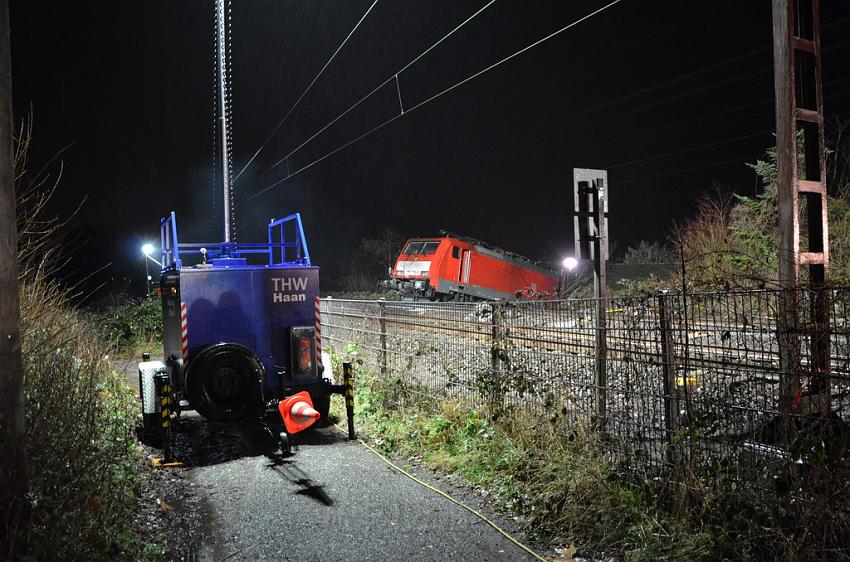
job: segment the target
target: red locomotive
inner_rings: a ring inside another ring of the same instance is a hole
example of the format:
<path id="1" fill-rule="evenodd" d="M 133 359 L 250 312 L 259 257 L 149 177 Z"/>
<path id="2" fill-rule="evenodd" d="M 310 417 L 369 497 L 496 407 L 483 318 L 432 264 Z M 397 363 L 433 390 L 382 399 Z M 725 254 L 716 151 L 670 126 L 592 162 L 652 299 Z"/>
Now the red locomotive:
<path id="1" fill-rule="evenodd" d="M 519 298 L 554 298 L 559 286 L 559 275 L 555 270 L 517 254 L 488 245 L 478 240 L 442 232 L 442 237 L 409 239 L 405 244 L 391 272 L 392 279 L 386 283 L 387 287 L 408 296 L 433 300 L 456 301 L 500 299 L 511 300 Z"/>

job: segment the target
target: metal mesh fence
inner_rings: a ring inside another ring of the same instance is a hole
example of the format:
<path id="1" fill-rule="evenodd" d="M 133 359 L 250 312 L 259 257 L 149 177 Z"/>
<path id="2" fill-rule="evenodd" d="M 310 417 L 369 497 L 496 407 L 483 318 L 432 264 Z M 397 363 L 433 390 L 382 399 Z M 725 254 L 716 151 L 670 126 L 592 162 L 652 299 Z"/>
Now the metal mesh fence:
<path id="1" fill-rule="evenodd" d="M 822 292 L 770 290 L 683 294 L 666 294 L 607 300 L 602 325 L 597 320 L 597 302 L 592 299 L 502 303 L 443 303 L 322 300 L 322 323 L 325 345 L 382 376 L 402 378 L 413 388 L 435 398 L 459 397 L 476 407 L 524 407 L 544 415 L 557 414 L 573 427 L 594 428 L 606 453 L 643 475 L 688 469 L 754 486 L 766 486 L 794 466 L 810 466 L 816 457 L 827 458 L 836 470 L 846 471 L 850 441 L 850 289 L 834 289 Z M 789 305 L 799 312 L 799 321 L 787 326 L 779 320 Z M 819 307 L 829 309 L 829 325 L 817 325 Z M 798 363 L 781 359 L 782 348 Z M 604 324 L 604 349 L 598 340 Z"/>

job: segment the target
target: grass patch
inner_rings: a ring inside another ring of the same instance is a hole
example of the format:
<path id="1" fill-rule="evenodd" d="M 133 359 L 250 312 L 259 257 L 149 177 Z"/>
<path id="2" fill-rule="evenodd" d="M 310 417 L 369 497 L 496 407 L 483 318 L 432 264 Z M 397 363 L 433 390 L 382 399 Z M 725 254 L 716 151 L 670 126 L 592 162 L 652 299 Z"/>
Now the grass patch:
<path id="1" fill-rule="evenodd" d="M 686 463 L 677 465 L 668 479 L 639 477 L 599 453 L 611 447 L 595 447 L 594 435 L 577 428 L 556 413 L 533 415 L 521 407 L 495 410 L 477 408 L 457 397 L 436 394 L 396 377 L 380 378 L 362 367 L 356 344 L 342 350 L 357 364 L 355 411 L 357 427 L 383 451 L 443 472 L 457 474 L 491 498 L 498 510 L 521 516 L 531 537 L 550 546 L 576 545 L 582 555 L 600 558 L 612 556 L 632 560 L 850 560 L 850 520 L 846 516 L 845 501 L 850 490 L 843 454 L 832 453 L 833 460 L 815 458 L 805 467 L 793 462 L 764 475 L 765 482 L 751 481 L 748 487 L 734 473 L 743 467 L 738 463 L 697 471 Z M 846 451 L 846 433 L 831 437 Z M 808 452 L 826 450 L 823 442 L 819 447 L 803 445 Z M 341 413 L 341 404 L 334 403 L 335 413 Z M 822 433 L 812 433 L 819 440 L 825 439 Z M 332 352 L 336 368 L 340 360 Z"/>
<path id="2" fill-rule="evenodd" d="M 491 415 L 456 399 L 434 399 L 396 378 L 381 380 L 361 370 L 357 374 L 355 413 L 357 426 L 382 450 L 439 471 L 459 475 L 494 499 L 498 510 L 521 516 L 532 538 L 553 546 L 575 544 L 584 555 L 603 556 L 617 555 L 626 560 L 702 560 L 747 557 L 722 528 L 702 526 L 692 519 L 672 516 L 657 499 L 664 491 L 659 483 L 634 481 L 592 450 L 582 433 L 561 429 L 567 425 L 557 418 L 541 420 L 519 409 L 510 409 Z"/>

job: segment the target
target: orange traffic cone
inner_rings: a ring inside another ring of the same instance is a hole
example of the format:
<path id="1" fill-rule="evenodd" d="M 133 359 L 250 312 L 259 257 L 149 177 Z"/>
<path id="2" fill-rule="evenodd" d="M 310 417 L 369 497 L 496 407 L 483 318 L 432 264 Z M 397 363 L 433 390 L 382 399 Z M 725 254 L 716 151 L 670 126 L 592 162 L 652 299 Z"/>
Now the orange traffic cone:
<path id="1" fill-rule="evenodd" d="M 287 398 L 279 402 L 278 409 L 288 433 L 294 434 L 306 429 L 314 423 L 320 418 L 319 412 L 313 408 L 312 400 L 308 392 L 302 391 Z"/>

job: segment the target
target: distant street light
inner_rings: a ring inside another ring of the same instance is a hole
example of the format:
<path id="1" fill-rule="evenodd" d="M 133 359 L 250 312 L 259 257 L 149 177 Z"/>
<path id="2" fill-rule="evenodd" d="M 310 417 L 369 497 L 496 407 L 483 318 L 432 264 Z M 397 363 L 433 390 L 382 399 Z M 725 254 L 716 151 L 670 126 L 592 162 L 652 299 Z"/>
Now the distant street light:
<path id="1" fill-rule="evenodd" d="M 566 291 L 567 277 L 566 271 L 571 273 L 578 267 L 578 260 L 574 257 L 570 256 L 563 259 L 561 263 L 562 291 Z"/>
<path id="2" fill-rule="evenodd" d="M 146 279 L 147 287 L 146 296 L 150 299 L 151 287 L 151 282 L 152 278 L 149 272 L 149 267 L 148 260 L 154 261 L 156 263 L 161 266 L 161 263 L 151 256 L 155 249 L 153 245 L 149 243 L 145 243 L 141 248 L 141 250 L 145 257 L 146 275 Z"/>

